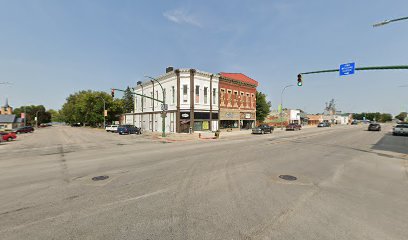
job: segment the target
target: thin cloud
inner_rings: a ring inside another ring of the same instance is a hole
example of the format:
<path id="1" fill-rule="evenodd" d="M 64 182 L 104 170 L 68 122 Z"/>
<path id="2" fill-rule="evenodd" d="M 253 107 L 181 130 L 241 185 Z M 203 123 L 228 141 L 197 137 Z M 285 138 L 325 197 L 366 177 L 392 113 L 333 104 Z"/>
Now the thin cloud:
<path id="1" fill-rule="evenodd" d="M 174 9 L 176 10 L 172 10 L 164 12 L 163 15 L 168 20 L 178 24 L 186 24 L 198 27 L 202 27 L 201 23 L 196 19 L 196 17 L 190 14 L 184 10 L 182 9 Z"/>

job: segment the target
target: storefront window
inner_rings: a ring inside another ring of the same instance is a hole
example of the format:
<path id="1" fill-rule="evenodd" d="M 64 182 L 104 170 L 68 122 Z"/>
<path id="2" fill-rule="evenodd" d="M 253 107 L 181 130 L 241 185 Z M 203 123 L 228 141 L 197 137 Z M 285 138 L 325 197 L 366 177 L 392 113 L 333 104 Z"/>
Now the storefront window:
<path id="1" fill-rule="evenodd" d="M 199 121 L 195 121 L 194 124 L 194 131 L 201 131 L 202 130 L 203 122 Z"/>
<path id="2" fill-rule="evenodd" d="M 204 87 L 204 104 L 207 104 L 208 94 L 208 87 Z"/>
<path id="3" fill-rule="evenodd" d="M 175 104 L 175 88 L 176 87 L 172 86 L 172 104 Z"/>
<path id="4" fill-rule="evenodd" d="M 183 85 L 183 102 L 186 103 L 187 103 L 188 99 L 188 94 L 187 85 Z"/>
<path id="5" fill-rule="evenodd" d="M 220 127 L 221 129 L 232 128 L 238 128 L 238 120 L 221 120 L 220 123 Z"/>
<path id="6" fill-rule="evenodd" d="M 200 100 L 199 95 L 199 87 L 200 86 L 196 85 L 195 92 L 195 103 L 199 103 L 199 98 Z"/>
<path id="7" fill-rule="evenodd" d="M 215 103 L 216 105 L 216 96 L 217 98 L 216 92 L 216 88 L 213 88 L 213 96 L 212 94 L 213 101 L 212 99 L 214 105 Z"/>

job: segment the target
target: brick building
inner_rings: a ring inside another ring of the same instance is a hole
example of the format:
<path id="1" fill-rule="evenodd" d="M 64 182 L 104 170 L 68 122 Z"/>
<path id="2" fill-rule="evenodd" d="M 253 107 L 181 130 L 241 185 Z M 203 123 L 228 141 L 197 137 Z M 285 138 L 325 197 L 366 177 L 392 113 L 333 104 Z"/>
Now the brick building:
<path id="1" fill-rule="evenodd" d="M 221 72 L 219 79 L 219 91 L 220 95 L 219 108 L 219 128 L 222 129 L 233 130 L 248 129 L 254 127 L 256 122 L 256 89 L 258 85 L 258 82 L 241 73 L 227 73 Z"/>

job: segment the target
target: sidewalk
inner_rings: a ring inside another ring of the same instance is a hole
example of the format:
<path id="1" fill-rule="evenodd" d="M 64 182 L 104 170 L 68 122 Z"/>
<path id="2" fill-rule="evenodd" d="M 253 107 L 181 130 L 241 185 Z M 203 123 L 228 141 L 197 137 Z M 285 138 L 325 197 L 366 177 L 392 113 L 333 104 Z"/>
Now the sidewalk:
<path id="1" fill-rule="evenodd" d="M 158 132 L 143 132 L 143 136 L 151 138 L 155 140 L 159 140 L 167 142 L 172 142 L 193 141 L 197 141 L 201 140 L 203 141 L 208 140 L 212 140 L 216 141 L 215 134 L 214 132 L 195 132 L 191 134 L 187 133 L 166 133 L 166 137 L 162 138 L 162 133 Z M 251 130 L 240 130 L 242 131 L 224 132 L 225 131 L 220 132 L 220 139 L 223 139 L 232 137 L 237 136 L 249 135 L 251 134 Z"/>

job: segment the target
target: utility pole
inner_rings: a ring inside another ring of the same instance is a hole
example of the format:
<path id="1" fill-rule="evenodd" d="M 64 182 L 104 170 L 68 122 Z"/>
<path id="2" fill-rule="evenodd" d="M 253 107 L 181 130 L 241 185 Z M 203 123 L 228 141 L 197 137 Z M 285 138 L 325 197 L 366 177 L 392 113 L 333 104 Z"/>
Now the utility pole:
<path id="1" fill-rule="evenodd" d="M 143 119 L 144 113 L 143 115 L 144 107 L 144 99 L 143 97 L 144 93 L 143 89 L 143 85 L 141 81 L 139 81 L 138 80 L 137 85 L 140 85 L 142 90 L 141 99 L 141 110 L 142 114 L 140 114 L 140 127 L 144 132 L 143 125 Z M 134 93 L 135 95 L 135 92 Z"/>
<path id="2" fill-rule="evenodd" d="M 100 96 L 97 96 L 101 99 L 102 99 L 104 105 L 103 106 L 103 110 L 104 108 L 103 113 L 103 117 L 104 119 L 103 126 L 104 130 L 106 126 L 106 118 L 105 114 L 106 108 L 106 104 L 105 99 Z"/>

